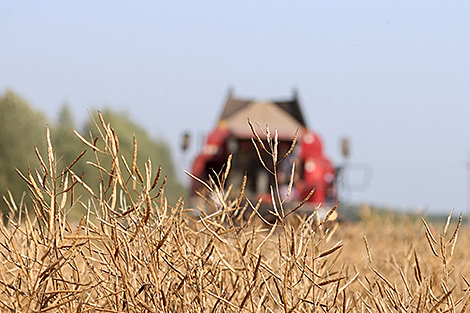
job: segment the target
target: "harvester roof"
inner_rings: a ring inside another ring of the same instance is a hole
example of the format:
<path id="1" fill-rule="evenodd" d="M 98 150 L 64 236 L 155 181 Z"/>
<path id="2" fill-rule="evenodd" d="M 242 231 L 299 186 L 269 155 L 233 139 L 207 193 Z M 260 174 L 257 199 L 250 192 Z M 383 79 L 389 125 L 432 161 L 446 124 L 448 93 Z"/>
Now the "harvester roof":
<path id="1" fill-rule="evenodd" d="M 264 101 L 240 99 L 233 96 L 232 92 L 230 92 L 226 103 L 220 118 L 220 122 L 224 124 L 236 137 L 250 137 L 251 133 L 247 124 L 247 118 L 264 128 L 267 124 L 272 130 L 277 129 L 280 139 L 292 139 L 296 130 L 307 127 L 295 92 L 292 100 L 282 101 Z"/>

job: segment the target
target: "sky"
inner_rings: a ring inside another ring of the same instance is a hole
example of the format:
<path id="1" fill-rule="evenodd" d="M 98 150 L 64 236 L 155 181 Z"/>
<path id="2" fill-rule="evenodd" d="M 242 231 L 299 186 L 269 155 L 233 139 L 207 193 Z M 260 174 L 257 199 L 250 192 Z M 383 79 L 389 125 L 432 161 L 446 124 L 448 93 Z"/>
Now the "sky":
<path id="1" fill-rule="evenodd" d="M 175 162 L 189 169 L 191 156 L 182 155 L 178 149 L 181 135 L 188 130 L 193 136 L 193 151 L 200 148 L 202 136 L 215 126 L 230 87 L 238 97 L 266 99 L 291 98 L 293 88 L 297 89 L 308 126 L 322 136 L 327 153 L 338 166 L 344 162 L 340 152 L 340 139 L 347 136 L 351 144 L 349 187 L 342 194 L 344 202 L 359 203 L 363 202 L 404 210 L 422 210 L 442 213 L 467 211 L 468 203 L 467 163 L 470 159 L 470 95 L 468 86 L 470 78 L 470 3 L 466 1 L 288 1 L 84 1 L 68 2 L 46 1 L 0 1 L 0 94 L 9 88 L 27 99 L 33 107 L 46 113 L 53 120 L 64 102 L 70 105 L 78 121 L 86 119 L 89 111 L 106 107 L 124 112 L 156 138 L 165 139 L 173 146 Z M 371 174 L 370 181 L 360 178 L 364 173 Z"/>

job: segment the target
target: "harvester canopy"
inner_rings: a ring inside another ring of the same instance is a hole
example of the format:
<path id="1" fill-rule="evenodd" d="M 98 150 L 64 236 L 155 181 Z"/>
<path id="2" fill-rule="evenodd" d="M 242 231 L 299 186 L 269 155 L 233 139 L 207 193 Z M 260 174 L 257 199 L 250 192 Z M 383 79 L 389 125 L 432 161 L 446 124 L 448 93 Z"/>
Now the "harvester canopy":
<path id="1" fill-rule="evenodd" d="M 268 101 L 246 100 L 238 99 L 233 97 L 232 92 L 230 93 L 220 118 L 220 126 L 227 127 L 232 134 L 238 138 L 250 138 L 251 132 L 247 125 L 247 118 L 259 125 L 261 129 L 265 129 L 267 124 L 270 128 L 277 129 L 279 135 L 279 139 L 284 140 L 291 140 L 296 131 L 306 127 L 305 121 L 301 112 L 296 93 L 291 101 Z"/>

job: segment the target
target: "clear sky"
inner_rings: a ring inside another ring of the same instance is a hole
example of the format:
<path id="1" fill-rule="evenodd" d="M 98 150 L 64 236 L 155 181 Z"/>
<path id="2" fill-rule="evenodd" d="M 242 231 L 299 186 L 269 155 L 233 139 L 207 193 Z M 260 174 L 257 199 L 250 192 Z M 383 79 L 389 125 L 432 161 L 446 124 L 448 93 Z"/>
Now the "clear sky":
<path id="1" fill-rule="evenodd" d="M 467 162 L 470 158 L 470 92 L 470 3 L 465 1 L 167 1 L 0 1 L 0 93 L 10 87 L 53 119 L 64 102 L 69 102 L 78 119 L 85 119 L 88 109 L 108 107 L 128 113 L 154 136 L 172 141 L 176 152 L 182 132 L 189 131 L 198 139 L 215 125 L 230 86 L 234 87 L 235 95 L 260 98 L 290 97 L 293 89 L 297 87 L 308 125 L 323 136 L 328 154 L 338 165 L 342 161 L 339 150 L 340 137 L 349 136 L 352 146 L 351 163 L 367 165 L 373 173 L 367 190 L 345 193 L 345 201 L 364 201 L 399 208 L 421 208 L 445 213 L 455 208 L 458 213 L 467 209 Z M 186 159 L 175 152 L 175 158 L 188 168 Z"/>

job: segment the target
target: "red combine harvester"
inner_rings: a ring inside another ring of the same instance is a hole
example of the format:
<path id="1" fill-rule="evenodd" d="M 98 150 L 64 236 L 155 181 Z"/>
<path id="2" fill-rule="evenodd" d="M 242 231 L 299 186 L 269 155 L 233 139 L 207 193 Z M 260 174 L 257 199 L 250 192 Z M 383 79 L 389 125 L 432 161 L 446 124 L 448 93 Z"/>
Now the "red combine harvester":
<path id="1" fill-rule="evenodd" d="M 306 123 L 301 110 L 296 92 L 291 100 L 281 101 L 263 101 L 240 99 L 235 97 L 230 90 L 225 106 L 216 127 L 208 135 L 205 141 L 203 149 L 197 156 L 192 167 L 192 174 L 203 180 L 207 180 L 208 176 L 222 171 L 229 155 L 233 153 L 231 169 L 226 185 L 234 184 L 233 198 L 238 196 L 236 188 L 240 188 L 245 171 L 247 175 L 245 194 L 255 205 L 261 197 L 264 202 L 259 212 L 266 213 L 271 205 L 270 186 L 275 184 L 273 175 L 267 172 L 260 162 L 256 151 L 251 140 L 252 133 L 247 120 L 251 121 L 259 133 L 268 125 L 272 133 L 277 130 L 279 139 L 278 150 L 281 158 L 289 149 L 296 131 L 299 131 L 296 147 L 290 155 L 282 162 L 278 166 L 280 190 L 281 195 L 287 192 L 293 161 L 296 167 L 292 192 L 284 205 L 286 209 L 293 207 L 301 201 L 315 188 L 315 192 L 301 210 L 306 213 L 311 212 L 321 203 L 322 212 L 326 211 L 337 202 L 336 177 L 336 171 L 330 160 L 325 156 L 322 141 L 318 134 L 307 128 Z M 199 182 L 193 179 L 191 188 L 193 197 L 198 197 L 196 191 L 207 193 Z M 272 169 L 272 162 L 265 152 L 263 157 L 268 167 Z"/>

